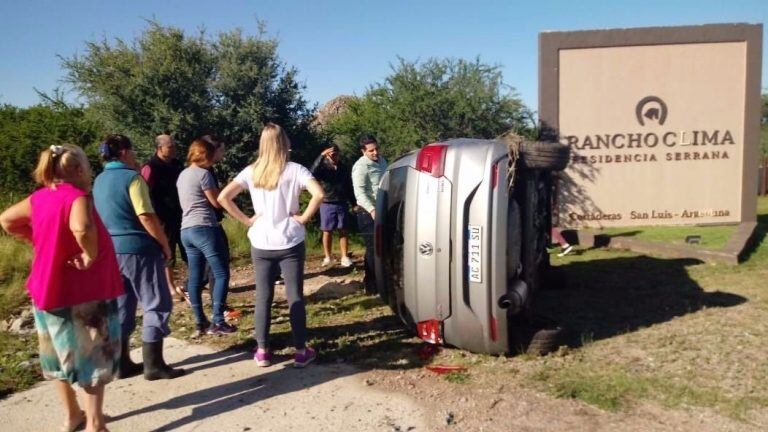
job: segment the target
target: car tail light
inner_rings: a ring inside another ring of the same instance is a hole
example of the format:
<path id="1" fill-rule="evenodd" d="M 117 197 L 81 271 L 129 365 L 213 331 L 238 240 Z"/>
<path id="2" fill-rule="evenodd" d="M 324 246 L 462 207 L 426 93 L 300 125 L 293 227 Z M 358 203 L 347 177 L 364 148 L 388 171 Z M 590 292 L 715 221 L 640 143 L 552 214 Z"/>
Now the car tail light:
<path id="1" fill-rule="evenodd" d="M 438 178 L 443 176 L 444 170 L 444 164 L 448 146 L 446 144 L 438 143 L 433 143 L 422 147 L 417 156 L 416 164 L 416 168 L 420 171 L 428 173 L 432 176 Z"/>
<path id="2" fill-rule="evenodd" d="M 434 344 L 438 344 L 442 343 L 442 339 L 440 325 L 440 321 L 436 320 L 428 320 L 417 323 L 417 332 L 419 337 L 425 341 Z"/>
<path id="3" fill-rule="evenodd" d="M 492 189 L 496 189 L 498 185 L 498 177 L 499 173 L 498 162 L 497 162 L 492 165 L 491 172 L 491 177 Z"/>
<path id="4" fill-rule="evenodd" d="M 491 340 L 495 342 L 496 341 L 498 340 L 498 325 L 497 320 L 493 315 L 489 315 L 489 322 L 490 336 Z"/>

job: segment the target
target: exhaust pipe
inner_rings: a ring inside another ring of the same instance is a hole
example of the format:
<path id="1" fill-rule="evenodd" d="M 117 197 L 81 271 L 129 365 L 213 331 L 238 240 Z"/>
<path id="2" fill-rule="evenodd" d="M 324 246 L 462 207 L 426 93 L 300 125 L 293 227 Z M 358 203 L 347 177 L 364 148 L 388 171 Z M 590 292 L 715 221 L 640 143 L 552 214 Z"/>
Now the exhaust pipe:
<path id="1" fill-rule="evenodd" d="M 516 279 L 508 289 L 507 293 L 501 296 L 498 301 L 498 306 L 503 309 L 509 309 L 509 314 L 516 314 L 520 312 L 527 302 L 529 294 L 529 290 L 526 283 L 521 280 Z"/>

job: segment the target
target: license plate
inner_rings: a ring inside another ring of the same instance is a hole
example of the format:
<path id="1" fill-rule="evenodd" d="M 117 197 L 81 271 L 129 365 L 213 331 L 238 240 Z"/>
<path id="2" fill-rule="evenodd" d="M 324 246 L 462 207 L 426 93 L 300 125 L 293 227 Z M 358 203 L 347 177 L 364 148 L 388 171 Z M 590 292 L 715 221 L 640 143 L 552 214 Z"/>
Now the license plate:
<path id="1" fill-rule="evenodd" d="M 482 279 L 481 273 L 482 269 L 482 230 L 481 226 L 473 225 L 468 225 L 468 264 L 469 280 L 470 282 L 481 283 Z"/>

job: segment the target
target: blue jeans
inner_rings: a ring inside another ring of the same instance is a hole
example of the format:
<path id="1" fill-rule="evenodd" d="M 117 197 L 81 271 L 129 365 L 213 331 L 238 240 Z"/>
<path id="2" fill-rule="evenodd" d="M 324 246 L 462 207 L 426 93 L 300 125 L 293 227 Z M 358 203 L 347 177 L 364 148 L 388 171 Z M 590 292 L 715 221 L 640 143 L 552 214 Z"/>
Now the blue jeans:
<path id="1" fill-rule="evenodd" d="M 230 276 L 229 265 L 229 248 L 221 226 L 194 226 L 181 230 L 181 240 L 187 252 L 189 274 L 188 293 L 197 324 L 204 325 L 208 322 L 203 310 L 201 291 L 206 262 L 210 265 L 215 280 L 212 292 L 213 304 L 213 324 L 224 324 L 223 307 L 226 303 Z"/>

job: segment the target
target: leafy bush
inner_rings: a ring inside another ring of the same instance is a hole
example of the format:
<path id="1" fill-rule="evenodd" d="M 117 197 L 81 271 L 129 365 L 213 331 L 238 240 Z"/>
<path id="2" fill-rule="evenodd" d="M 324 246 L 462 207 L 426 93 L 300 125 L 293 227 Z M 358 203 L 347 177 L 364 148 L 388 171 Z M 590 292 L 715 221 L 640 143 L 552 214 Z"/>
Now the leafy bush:
<path id="1" fill-rule="evenodd" d="M 382 147 L 382 152 L 390 159 L 428 143 L 456 137 L 492 138 L 512 129 L 523 134 L 530 134 L 533 130 L 532 114 L 516 95 L 513 88 L 504 84 L 499 67 L 481 63 L 478 58 L 473 61 L 448 59 L 430 59 L 423 63 L 406 61 L 400 58 L 391 75 L 382 83 L 373 85 L 362 97 L 348 99 L 346 110 L 328 122 L 327 129 L 334 136 L 338 143 L 348 149 L 347 153 L 359 156 L 355 141 L 364 133 L 374 133 Z"/>
<path id="2" fill-rule="evenodd" d="M 41 151 L 53 144 L 69 143 L 81 146 L 93 155 L 95 151 L 93 144 L 97 142 L 102 134 L 97 124 L 86 116 L 86 109 L 78 107 L 72 107 L 56 102 L 47 102 L 28 108 L 19 108 L 8 105 L 0 106 L 0 188 L 5 193 L 27 194 L 35 187 L 30 174 L 36 165 Z"/>
<path id="3" fill-rule="evenodd" d="M 274 121 L 286 129 L 294 144 L 294 158 L 305 165 L 319 152 L 320 146 L 309 125 L 314 110 L 302 97 L 304 86 L 297 81 L 297 69 L 284 65 L 277 53 L 278 41 L 265 37 L 263 27 L 256 36 L 246 36 L 239 30 L 221 33 L 215 38 L 210 38 L 202 31 L 196 35 L 187 35 L 180 29 L 150 22 L 147 29 L 131 44 L 117 39 L 113 44 L 106 40 L 86 43 L 84 54 L 63 60 L 63 66 L 68 72 L 66 80 L 85 97 L 97 117 L 112 131 L 128 135 L 135 142 L 140 159 L 150 156 L 154 136 L 164 132 L 173 135 L 182 148 L 181 155 L 192 139 L 206 133 L 216 133 L 228 143 L 228 154 L 219 165 L 224 178 L 230 178 L 254 158 L 260 132 L 265 121 Z"/>
<path id="4" fill-rule="evenodd" d="M 4 319 L 29 302 L 24 285 L 28 273 L 32 255 L 31 247 L 4 234 L 0 236 L 0 319 Z"/>

